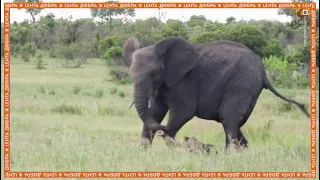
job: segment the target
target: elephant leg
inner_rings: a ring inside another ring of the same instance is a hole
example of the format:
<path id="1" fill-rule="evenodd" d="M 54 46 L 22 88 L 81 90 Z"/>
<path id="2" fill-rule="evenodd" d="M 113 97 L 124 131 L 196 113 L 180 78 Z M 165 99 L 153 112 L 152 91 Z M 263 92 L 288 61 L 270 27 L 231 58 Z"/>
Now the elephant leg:
<path id="1" fill-rule="evenodd" d="M 166 137 L 168 136 L 174 140 L 176 135 L 178 132 L 182 127 L 184 125 L 194 117 L 194 113 L 193 108 L 191 108 L 188 106 L 181 106 L 178 105 L 171 108 L 169 118 L 167 124 L 167 126 L 169 130 L 164 137 Z M 172 141 L 169 141 L 164 138 L 168 147 L 171 147 L 172 143 Z"/>
<path id="2" fill-rule="evenodd" d="M 164 102 L 164 101 L 163 97 L 159 96 L 157 96 L 153 98 L 152 105 L 150 109 L 150 111 L 152 114 L 152 118 L 157 122 L 161 123 L 163 120 L 168 111 L 168 107 Z M 152 144 L 153 139 L 155 135 L 156 131 L 152 131 L 146 128 L 146 126 L 143 126 L 143 128 L 141 134 L 142 141 L 141 146 L 142 149 L 145 149 Z"/>
<path id="3" fill-rule="evenodd" d="M 233 144 L 236 146 L 236 150 L 237 149 L 239 145 L 239 141 L 238 136 L 240 130 L 238 126 L 234 124 L 228 123 L 223 123 L 223 129 L 224 127 L 226 141 L 225 150 L 227 151 L 229 150 L 231 145 Z"/>
<path id="4" fill-rule="evenodd" d="M 252 98 L 252 100 L 249 106 L 249 108 L 247 112 L 242 120 L 241 122 L 240 120 L 240 128 L 246 123 L 252 112 L 256 104 L 258 96 L 254 97 L 256 98 Z M 247 148 L 248 148 L 248 142 L 244 135 L 243 134 L 241 130 L 242 129 L 239 129 L 238 134 L 238 138 L 240 142 L 239 141 L 240 145 L 241 146 Z"/>
<path id="5" fill-rule="evenodd" d="M 238 134 L 238 138 L 240 142 L 239 141 L 240 145 L 241 146 L 242 146 L 246 148 L 248 147 L 248 141 L 247 140 L 240 129 L 239 128 Z"/>
<path id="6" fill-rule="evenodd" d="M 250 106 L 252 97 L 248 96 L 247 98 L 244 94 L 241 95 L 234 93 L 225 95 L 221 104 L 219 111 L 219 116 L 225 132 L 226 139 L 226 143 L 225 150 L 227 151 L 229 150 L 231 145 L 234 144 L 236 149 L 240 148 L 240 144 L 246 144 L 248 143 L 246 139 L 244 137 L 240 129 L 245 123 L 247 120 L 249 116 L 252 111 Z"/>

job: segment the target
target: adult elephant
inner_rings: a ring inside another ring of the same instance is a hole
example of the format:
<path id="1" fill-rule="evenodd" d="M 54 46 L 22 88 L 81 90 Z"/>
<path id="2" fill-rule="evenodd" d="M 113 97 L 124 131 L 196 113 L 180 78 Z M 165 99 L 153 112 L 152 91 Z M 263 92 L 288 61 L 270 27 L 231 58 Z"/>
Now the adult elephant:
<path id="1" fill-rule="evenodd" d="M 131 36 L 124 45 L 123 56 L 127 65 L 130 66 L 129 73 L 134 81 L 134 97 L 133 102 L 138 113 L 144 124 L 142 132 L 142 138 L 148 140 L 141 143 L 145 148 L 149 143 L 151 146 L 154 135 L 157 130 L 162 130 L 169 136 L 173 138 L 183 125 L 195 116 L 208 120 L 214 120 L 222 124 L 225 132 L 226 140 L 226 148 L 228 148 L 232 140 L 237 141 L 237 144 L 247 147 L 247 141 L 240 129 L 244 125 L 251 114 L 256 104 L 258 97 L 263 89 L 268 89 L 283 100 L 296 104 L 309 118 L 310 116 L 304 105 L 281 95 L 275 90 L 267 79 L 265 67 L 260 57 L 244 45 L 231 41 L 218 41 L 214 43 L 204 44 L 192 44 L 182 38 L 176 37 L 167 38 L 158 42 L 151 46 L 140 48 L 140 44 L 137 38 Z M 169 118 L 166 126 L 160 125 L 168 110 L 170 110 Z"/>

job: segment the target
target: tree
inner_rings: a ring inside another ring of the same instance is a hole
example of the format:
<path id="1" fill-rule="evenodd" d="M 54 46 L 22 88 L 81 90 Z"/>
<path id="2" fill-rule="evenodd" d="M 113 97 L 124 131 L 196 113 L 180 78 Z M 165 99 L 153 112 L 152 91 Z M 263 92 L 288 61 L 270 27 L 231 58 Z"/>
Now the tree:
<path id="1" fill-rule="evenodd" d="M 135 35 L 143 45 L 150 45 L 157 41 L 162 39 L 163 37 L 160 31 L 161 31 L 163 24 L 161 21 L 154 17 L 153 17 L 142 20 L 137 20 L 130 25 L 130 31 L 126 32 L 129 34 Z"/>
<path id="2" fill-rule="evenodd" d="M 220 40 L 232 40 L 232 38 L 229 29 L 225 26 L 215 26 L 212 31 L 207 31 L 200 34 L 196 37 L 194 41 L 198 43 L 211 43 Z"/>
<path id="3" fill-rule="evenodd" d="M 204 17 L 206 16 L 200 15 L 192 15 L 186 23 L 189 27 L 193 27 L 198 26 L 203 27 L 203 26 L 208 20 Z"/>
<path id="4" fill-rule="evenodd" d="M 97 17 L 108 22 L 109 22 L 109 28 L 112 29 L 112 20 L 117 17 L 122 16 L 127 16 L 134 17 L 135 15 L 135 9 L 129 8 L 128 9 L 124 8 L 105 8 L 101 9 L 91 9 L 91 14 L 93 18 L 95 18 Z M 109 1 L 106 3 L 115 3 L 118 1 Z"/>
<path id="5" fill-rule="evenodd" d="M 41 12 L 43 8 L 29 8 L 25 10 L 25 11 L 31 15 L 33 22 L 35 22 L 35 16 L 39 15 Z M 41 0 L 14 0 L 14 2 L 21 2 L 36 3 L 41 2 Z M 21 9 L 20 7 L 19 9 Z"/>
<path id="6" fill-rule="evenodd" d="M 283 57 L 284 55 L 284 53 L 280 43 L 278 39 L 272 39 L 271 41 L 267 43 L 267 44 L 263 49 L 263 57 L 269 58 L 271 56 L 279 57 Z"/>
<path id="7" fill-rule="evenodd" d="M 178 36 L 183 37 L 187 39 L 188 38 L 187 35 L 188 33 L 186 25 L 181 21 L 180 20 L 168 19 L 166 23 L 161 30 L 161 35 L 162 33 L 163 37 L 167 37 Z"/>
<path id="8" fill-rule="evenodd" d="M 229 16 L 226 20 L 227 25 L 228 24 L 233 22 L 236 21 L 236 18 L 232 16 L 230 18 Z"/>
<path id="9" fill-rule="evenodd" d="M 234 28 L 231 33 L 232 37 L 232 40 L 236 41 L 245 45 L 256 53 L 261 56 L 262 54 L 262 50 L 263 48 L 266 44 L 262 31 L 251 25 L 247 24 L 247 25 L 240 26 L 239 28 Z"/>

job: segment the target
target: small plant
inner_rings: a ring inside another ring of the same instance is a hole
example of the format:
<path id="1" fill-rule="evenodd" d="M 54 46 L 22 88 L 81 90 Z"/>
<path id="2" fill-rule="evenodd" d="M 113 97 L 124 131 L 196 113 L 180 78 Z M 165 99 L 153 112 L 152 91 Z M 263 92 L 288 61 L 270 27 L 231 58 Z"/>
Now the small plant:
<path id="1" fill-rule="evenodd" d="M 110 89 L 110 94 L 116 94 L 118 90 L 116 89 L 118 88 L 114 87 Z"/>
<path id="2" fill-rule="evenodd" d="M 119 110 L 114 108 L 105 107 L 101 107 L 99 104 L 98 109 L 98 114 L 101 115 L 105 115 L 118 116 L 122 117 L 125 113 L 123 110 Z"/>
<path id="3" fill-rule="evenodd" d="M 274 120 L 267 120 L 264 125 L 264 129 L 267 130 L 271 130 Z"/>
<path id="4" fill-rule="evenodd" d="M 68 105 L 63 103 L 63 104 L 57 106 L 52 108 L 51 111 L 54 113 L 64 114 L 77 115 L 82 115 L 82 109 L 80 107 L 76 106 Z"/>
<path id="5" fill-rule="evenodd" d="M 22 53 L 21 56 L 22 60 L 25 62 L 29 62 L 30 60 L 30 55 L 26 53 Z"/>
<path id="6" fill-rule="evenodd" d="M 44 87 L 45 86 L 41 86 L 39 91 L 41 92 L 39 93 L 46 94 L 46 91 Z"/>
<path id="7" fill-rule="evenodd" d="M 123 91 L 119 91 L 118 95 L 121 97 L 125 97 L 125 93 Z"/>
<path id="8" fill-rule="evenodd" d="M 115 61 L 119 59 L 115 57 L 121 57 L 122 49 L 120 46 L 113 46 L 107 50 L 104 55 L 104 58 L 106 61 L 107 66 L 121 65 Z"/>
<path id="9" fill-rule="evenodd" d="M 74 43 L 70 45 L 56 45 L 54 48 L 54 53 L 57 58 L 58 56 L 58 60 L 61 65 L 66 68 L 79 68 L 82 64 L 86 62 L 89 54 L 84 55 L 85 52 L 84 52 L 86 48 L 80 43 L 81 44 L 76 44 Z"/>
<path id="10" fill-rule="evenodd" d="M 33 43 L 28 43 L 26 44 L 22 47 L 20 51 L 21 55 L 21 59 L 22 58 L 24 62 L 28 62 L 30 61 L 30 57 L 36 56 L 35 55 L 37 49 L 35 44 Z"/>
<path id="11" fill-rule="evenodd" d="M 48 93 L 48 94 L 53 96 L 53 95 L 57 94 L 55 92 L 55 90 L 50 90 Z"/>
<path id="12" fill-rule="evenodd" d="M 131 78 L 130 78 L 126 68 L 118 67 L 111 67 L 109 70 L 109 76 L 110 76 L 112 81 L 119 84 L 130 84 L 131 82 Z"/>
<path id="13" fill-rule="evenodd" d="M 38 51 L 36 55 L 36 69 L 40 70 L 45 69 L 44 61 L 43 60 L 43 54 L 42 53 Z"/>
<path id="14" fill-rule="evenodd" d="M 103 97 L 104 93 L 104 91 L 102 90 L 96 90 L 94 97 L 99 98 Z"/>
<path id="15" fill-rule="evenodd" d="M 73 87 L 73 91 L 72 89 L 73 94 L 77 94 L 81 91 L 81 87 L 77 86 Z"/>
<path id="16" fill-rule="evenodd" d="M 278 110 L 280 114 L 283 113 L 291 111 L 294 109 L 294 104 L 292 103 L 287 102 L 281 99 L 282 100 L 277 100 L 278 104 Z M 292 94 L 289 94 L 285 95 L 285 96 L 290 99 L 294 99 L 294 95 Z"/>

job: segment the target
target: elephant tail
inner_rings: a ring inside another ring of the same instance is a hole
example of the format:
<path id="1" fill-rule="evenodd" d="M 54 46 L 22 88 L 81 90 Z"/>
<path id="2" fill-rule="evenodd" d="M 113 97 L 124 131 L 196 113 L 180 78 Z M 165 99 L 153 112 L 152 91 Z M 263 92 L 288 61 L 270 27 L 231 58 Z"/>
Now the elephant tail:
<path id="1" fill-rule="evenodd" d="M 295 101 L 287 98 L 282 95 L 273 87 L 265 75 L 264 82 L 264 87 L 265 89 L 269 89 L 273 94 L 288 102 L 296 104 L 309 119 L 310 117 L 310 115 L 305 105 Z"/>

